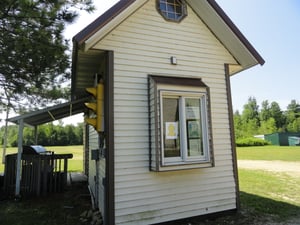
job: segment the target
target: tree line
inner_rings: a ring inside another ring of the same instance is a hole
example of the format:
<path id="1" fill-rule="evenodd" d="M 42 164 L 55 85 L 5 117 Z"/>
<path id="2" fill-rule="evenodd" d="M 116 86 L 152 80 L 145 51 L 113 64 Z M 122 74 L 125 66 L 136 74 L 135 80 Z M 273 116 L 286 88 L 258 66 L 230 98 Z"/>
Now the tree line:
<path id="1" fill-rule="evenodd" d="M 243 111 L 240 113 L 238 110 L 234 112 L 234 117 L 235 135 L 236 139 L 250 137 L 261 134 L 269 134 L 277 132 L 300 132 L 300 107 L 299 103 L 295 100 L 291 100 L 290 104 L 287 106 L 286 110 L 282 110 L 279 105 L 276 101 L 271 102 L 271 104 L 268 100 L 264 100 L 261 104 L 261 107 L 258 105 L 255 97 L 249 97 L 248 101 L 243 107 Z"/>
<path id="2" fill-rule="evenodd" d="M 61 123 L 55 126 L 52 122 L 38 127 L 37 144 L 45 146 L 56 146 L 79 145 L 83 145 L 83 127 L 84 127 L 83 123 L 79 123 L 75 126 L 76 125 L 65 125 L 65 126 Z M 12 147 L 17 147 L 18 143 L 18 125 L 9 125 L 8 127 L 7 146 Z M 25 126 L 23 133 L 23 145 L 35 145 L 35 138 L 34 129 Z M 0 136 L 3 137 L 4 131 L 4 127 L 0 127 Z M 2 145 L 4 141 L 2 138 Z"/>
<path id="3" fill-rule="evenodd" d="M 258 105 L 255 97 L 249 97 L 248 102 L 243 107 L 242 112 L 236 111 L 234 113 L 234 117 L 235 135 L 236 139 L 240 139 L 250 137 L 261 134 L 269 134 L 277 132 L 300 132 L 300 105 L 296 100 L 292 100 L 285 110 L 281 109 L 278 103 L 274 101 L 270 103 L 268 100 L 264 100 L 261 104 L 261 106 Z M 83 133 L 84 123 L 79 123 L 76 125 L 64 125 L 60 122 L 57 126 L 52 123 L 48 123 L 38 127 L 37 143 L 46 146 L 52 146 L 81 145 L 83 144 Z M 14 125 L 8 126 L 7 145 L 12 147 L 16 147 L 18 142 L 18 126 Z M 35 144 L 35 138 L 34 129 L 25 126 L 23 133 L 23 145 L 31 145 Z M 4 127 L 0 127 L 0 137 L 4 137 Z M 2 138 L 2 145 L 4 140 Z"/>

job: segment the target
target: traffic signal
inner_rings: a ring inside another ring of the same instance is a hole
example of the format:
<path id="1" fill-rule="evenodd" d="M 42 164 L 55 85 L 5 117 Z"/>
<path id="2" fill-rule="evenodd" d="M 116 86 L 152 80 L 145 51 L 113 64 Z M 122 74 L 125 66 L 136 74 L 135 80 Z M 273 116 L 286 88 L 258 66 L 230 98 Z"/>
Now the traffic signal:
<path id="1" fill-rule="evenodd" d="M 103 114 L 104 94 L 104 85 L 101 83 L 100 83 L 95 87 L 86 88 L 86 91 L 94 97 L 92 101 L 87 103 L 85 103 L 86 107 L 93 111 L 94 113 L 93 115 L 89 115 L 89 117 L 87 118 L 85 118 L 85 122 L 93 126 L 98 132 L 102 132 L 104 131 L 103 122 L 104 112 Z"/>

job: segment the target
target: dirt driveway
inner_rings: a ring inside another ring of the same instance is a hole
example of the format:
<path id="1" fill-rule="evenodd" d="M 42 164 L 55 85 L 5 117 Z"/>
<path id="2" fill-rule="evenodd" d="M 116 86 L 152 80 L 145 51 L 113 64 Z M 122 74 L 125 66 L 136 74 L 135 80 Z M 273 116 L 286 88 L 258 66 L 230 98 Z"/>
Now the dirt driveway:
<path id="1" fill-rule="evenodd" d="M 300 177 L 300 163 L 298 162 L 292 162 L 276 161 L 256 160 L 238 160 L 238 168 L 248 169 L 259 170 L 263 170 L 273 172 L 282 172 L 287 173 L 292 176 Z"/>

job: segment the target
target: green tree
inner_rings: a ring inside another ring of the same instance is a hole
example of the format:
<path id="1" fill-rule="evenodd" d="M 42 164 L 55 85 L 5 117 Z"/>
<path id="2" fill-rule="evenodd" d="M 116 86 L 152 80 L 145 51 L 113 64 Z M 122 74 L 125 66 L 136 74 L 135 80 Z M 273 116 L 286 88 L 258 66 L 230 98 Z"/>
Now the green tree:
<path id="1" fill-rule="evenodd" d="M 78 15 L 78 10 L 85 10 L 89 12 L 93 11 L 94 7 L 91 0 L 0 0 L 0 106 L 6 113 L 6 119 L 8 118 L 11 109 L 18 112 L 39 106 L 43 106 L 59 99 L 67 99 L 69 96 L 69 88 L 64 88 L 60 85 L 70 80 L 70 61 L 68 51 L 68 41 L 64 39 L 63 33 L 66 23 L 71 23 Z M 3 140 L 7 140 L 7 121 Z M 6 142 L 4 142 L 3 153 L 3 160 L 6 152 Z"/>
<path id="2" fill-rule="evenodd" d="M 235 137 L 236 138 L 242 138 L 244 136 L 243 131 L 243 123 L 242 118 L 238 110 L 236 111 L 235 112 L 233 117 L 234 121 Z"/>
<path id="3" fill-rule="evenodd" d="M 255 97 L 249 97 L 247 104 L 244 105 L 242 115 L 242 119 L 247 122 L 250 120 L 257 120 L 258 123 L 259 110 L 259 106 L 258 105 Z"/>
<path id="4" fill-rule="evenodd" d="M 273 132 L 280 131 L 284 131 L 285 127 L 285 123 L 286 121 L 285 116 L 278 103 L 274 101 L 270 104 L 269 104 L 268 100 L 266 100 L 262 102 L 261 112 L 260 110 L 259 115 L 261 126 L 261 131 L 265 130 L 267 124 L 270 125 L 270 119 L 273 118 L 275 122 L 275 131 L 272 127 Z"/>
<path id="5" fill-rule="evenodd" d="M 259 114 L 260 116 L 260 120 L 263 121 L 267 121 L 270 117 L 271 119 L 270 105 L 268 100 L 264 100 L 261 105 L 261 110 Z"/>
<path id="6" fill-rule="evenodd" d="M 300 132 L 300 123 L 299 110 L 300 106 L 297 102 L 296 100 L 292 100 L 290 104 L 287 106 L 286 117 L 286 121 L 287 131 L 292 132 Z"/>
<path id="7" fill-rule="evenodd" d="M 261 124 L 259 129 L 259 133 L 262 134 L 268 134 L 275 133 L 277 131 L 276 122 L 274 118 L 272 117 L 269 118 L 269 119 L 261 121 Z"/>
<path id="8" fill-rule="evenodd" d="M 243 128 L 242 128 L 244 131 L 244 136 L 250 136 L 256 134 L 258 134 L 257 133 L 259 126 L 259 107 L 255 98 L 256 97 L 249 97 L 247 104 L 244 105 L 243 111 L 241 116 L 242 120 Z"/>
<path id="9" fill-rule="evenodd" d="M 38 105 L 43 105 L 47 104 L 48 100 L 54 100 L 68 97 L 68 91 L 59 85 L 70 79 L 70 63 L 68 51 L 68 41 L 64 39 L 63 34 L 64 29 L 67 22 L 72 22 L 77 17 L 79 9 L 85 10 L 89 12 L 93 10 L 92 0 L 67 0 L 63 1 L 53 0 L 1 0 L 0 5 L 0 104 L 4 105 L 5 110 L 12 108 L 18 110 Z"/>
<path id="10" fill-rule="evenodd" d="M 274 101 L 271 104 L 270 109 L 270 113 L 272 118 L 274 118 L 277 129 L 278 131 L 280 128 L 284 128 L 284 126 L 286 121 L 285 116 L 278 103 Z"/>

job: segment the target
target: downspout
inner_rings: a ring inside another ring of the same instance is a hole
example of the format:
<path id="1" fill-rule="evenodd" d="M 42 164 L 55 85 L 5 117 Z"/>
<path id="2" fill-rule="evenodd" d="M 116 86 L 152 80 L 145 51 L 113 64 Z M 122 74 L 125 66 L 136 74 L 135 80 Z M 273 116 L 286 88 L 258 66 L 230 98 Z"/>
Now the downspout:
<path id="1" fill-rule="evenodd" d="M 17 198 L 21 197 L 20 196 L 21 171 L 21 160 L 23 148 L 22 149 L 23 143 L 23 133 L 24 123 L 23 119 L 20 119 L 18 122 L 19 126 L 18 137 L 18 151 L 17 155 L 16 172 L 16 179 L 15 196 Z"/>

